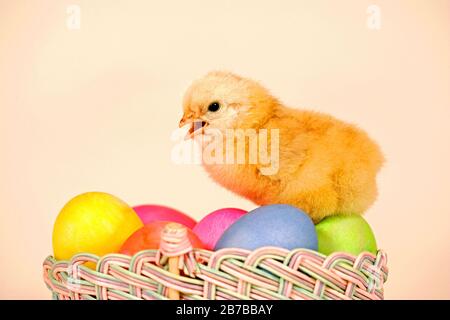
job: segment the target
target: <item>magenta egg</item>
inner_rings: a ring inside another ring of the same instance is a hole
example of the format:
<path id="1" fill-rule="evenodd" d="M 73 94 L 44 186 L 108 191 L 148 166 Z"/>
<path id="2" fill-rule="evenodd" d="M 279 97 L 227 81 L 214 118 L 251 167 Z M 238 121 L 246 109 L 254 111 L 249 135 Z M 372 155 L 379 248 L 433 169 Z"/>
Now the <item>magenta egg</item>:
<path id="1" fill-rule="evenodd" d="M 224 208 L 215 211 L 211 213 L 206 216 L 200 221 L 196 225 L 193 230 L 194 232 L 206 247 L 207 249 L 212 250 L 226 229 L 230 226 L 247 212 L 241 209 L 233 208 Z"/>
<path id="2" fill-rule="evenodd" d="M 152 222 L 157 221 L 167 221 L 176 222 L 184 225 L 191 229 L 195 226 L 197 222 L 193 219 L 187 215 L 175 209 L 166 206 L 156 205 L 141 205 L 133 207 L 133 208 L 140 218 L 145 225 Z"/>

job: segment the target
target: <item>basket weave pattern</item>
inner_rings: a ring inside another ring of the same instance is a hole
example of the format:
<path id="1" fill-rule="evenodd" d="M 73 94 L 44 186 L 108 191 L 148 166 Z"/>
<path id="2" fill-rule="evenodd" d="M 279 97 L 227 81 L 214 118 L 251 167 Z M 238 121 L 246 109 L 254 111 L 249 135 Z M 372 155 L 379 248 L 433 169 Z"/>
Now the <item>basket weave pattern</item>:
<path id="1" fill-rule="evenodd" d="M 222 249 L 214 252 L 205 250 L 193 249 L 188 239 L 186 227 L 175 223 L 166 224 L 162 232 L 159 250 L 145 250 L 137 253 L 132 257 L 120 254 L 110 254 L 100 258 L 90 254 L 78 254 L 69 261 L 57 261 L 51 256 L 44 261 L 44 280 L 56 299 L 138 299 L 155 300 L 172 298 L 186 300 L 205 299 L 228 300 L 242 300 L 253 299 L 260 300 L 291 299 L 376 300 L 383 299 L 383 285 L 387 278 L 386 255 L 380 250 L 376 256 L 370 253 L 362 253 L 357 257 L 344 253 L 335 253 L 327 257 L 317 252 L 304 249 L 289 250 L 273 247 L 265 247 L 252 251 L 240 249 Z M 96 270 L 86 267 L 85 262 L 96 263 Z"/>
<path id="2" fill-rule="evenodd" d="M 363 253 L 356 257 L 343 253 L 336 253 L 326 257 L 319 253 L 303 249 L 298 249 L 291 251 L 273 247 L 266 247 L 253 251 L 238 249 L 223 249 L 215 252 L 194 249 L 180 257 L 180 275 L 176 275 L 168 271 L 167 256 L 162 256 L 160 250 L 146 250 L 138 253 L 132 257 L 118 254 L 107 255 L 100 259 L 94 255 L 82 254 L 73 257 L 71 261 L 57 261 L 51 256 L 44 261 L 44 280 L 56 299 L 167 299 L 169 288 L 179 291 L 182 300 L 202 299 L 232 300 L 239 299 L 315 299 L 376 300 L 383 299 L 383 284 L 387 278 L 386 255 L 381 250 L 375 255 L 368 253 Z M 97 270 L 90 269 L 82 264 L 86 262 L 97 262 Z"/>

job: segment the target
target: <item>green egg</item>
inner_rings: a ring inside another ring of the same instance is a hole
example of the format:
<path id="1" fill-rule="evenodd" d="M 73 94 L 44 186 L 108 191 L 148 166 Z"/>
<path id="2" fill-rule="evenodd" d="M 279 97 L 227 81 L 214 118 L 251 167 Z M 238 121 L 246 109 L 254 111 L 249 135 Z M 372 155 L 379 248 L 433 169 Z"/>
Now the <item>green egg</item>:
<path id="1" fill-rule="evenodd" d="M 334 252 L 345 252 L 356 256 L 362 252 L 367 251 L 376 254 L 377 248 L 375 237 L 371 228 L 367 222 L 360 215 L 334 215 L 326 218 L 317 224 L 316 229 L 318 237 L 318 251 L 326 255 L 328 255 Z"/>

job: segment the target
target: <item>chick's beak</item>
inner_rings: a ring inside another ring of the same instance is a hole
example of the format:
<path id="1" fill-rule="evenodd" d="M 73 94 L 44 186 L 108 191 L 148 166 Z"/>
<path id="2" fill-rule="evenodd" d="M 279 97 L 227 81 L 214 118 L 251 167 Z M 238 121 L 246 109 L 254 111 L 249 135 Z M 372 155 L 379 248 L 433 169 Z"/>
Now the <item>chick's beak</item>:
<path id="1" fill-rule="evenodd" d="M 190 123 L 190 127 L 185 137 L 185 141 L 186 140 L 192 139 L 195 134 L 204 132 L 204 128 L 209 124 L 206 121 L 196 120 L 188 118 L 185 116 L 180 120 L 179 125 L 180 129 L 181 128 Z"/>
<path id="2" fill-rule="evenodd" d="M 184 127 L 187 123 L 191 122 L 186 116 L 182 116 L 184 117 L 180 120 L 179 124 L 179 128 L 180 128 Z"/>

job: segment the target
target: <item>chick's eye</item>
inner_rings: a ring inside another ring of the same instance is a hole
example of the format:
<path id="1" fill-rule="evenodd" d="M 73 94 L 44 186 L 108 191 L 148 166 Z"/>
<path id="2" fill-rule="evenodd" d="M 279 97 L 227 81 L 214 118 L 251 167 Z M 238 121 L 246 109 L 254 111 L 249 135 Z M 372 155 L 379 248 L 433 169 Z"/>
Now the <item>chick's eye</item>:
<path id="1" fill-rule="evenodd" d="M 217 102 L 212 102 L 208 107 L 208 111 L 213 112 L 215 112 L 219 110 L 220 108 L 220 104 Z"/>

